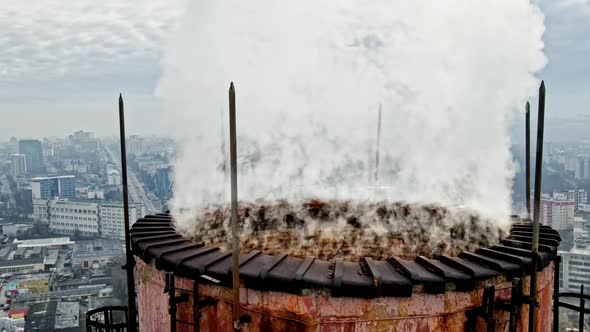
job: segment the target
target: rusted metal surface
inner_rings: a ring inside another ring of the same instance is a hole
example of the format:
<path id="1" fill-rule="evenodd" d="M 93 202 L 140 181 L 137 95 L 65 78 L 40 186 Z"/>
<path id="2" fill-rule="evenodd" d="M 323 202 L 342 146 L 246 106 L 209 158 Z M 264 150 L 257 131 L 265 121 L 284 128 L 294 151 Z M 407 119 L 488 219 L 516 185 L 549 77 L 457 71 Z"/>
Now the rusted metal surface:
<path id="1" fill-rule="evenodd" d="M 251 320 L 243 325 L 242 331 L 465 331 L 468 324 L 466 312 L 482 305 L 484 284 L 495 285 L 495 299 L 510 300 L 512 276 L 523 277 L 524 294 L 529 293 L 532 268 L 530 258 L 532 228 L 530 224 L 514 224 L 510 237 L 500 245 L 463 253 L 458 257 L 444 256 L 436 259 L 420 258 L 412 261 L 399 259 L 379 261 L 364 257 L 359 263 L 338 259 L 332 262 L 309 257 L 301 259 L 282 254 L 270 255 L 252 251 L 239 256 L 240 283 L 240 309 Z M 217 248 L 208 247 L 185 240 L 172 229 L 172 222 L 170 216 L 153 216 L 138 220 L 131 231 L 131 240 L 137 259 L 136 269 L 140 326 L 141 331 L 169 331 L 171 325 L 169 296 L 181 297 L 189 300 L 176 304 L 176 331 L 195 331 L 195 320 L 201 331 L 233 331 L 232 323 L 231 254 Z M 541 259 L 537 276 L 537 297 L 540 302 L 535 323 L 535 331 L 549 330 L 551 326 L 552 294 L 556 247 L 560 240 L 559 235 L 549 227 L 540 226 L 540 238 L 546 243 L 539 245 Z M 494 310 L 495 331 L 508 331 L 509 313 L 501 310 Z M 522 305 L 516 331 L 527 331 L 528 319 L 528 305 Z M 175 294 L 164 293 L 166 272 L 175 275 Z M 475 320 L 475 331 L 485 330 L 486 324 L 480 317 Z M 195 282 L 197 283 L 197 303 L 193 303 Z"/>
<path id="2" fill-rule="evenodd" d="M 243 331 L 294 331 L 317 332 L 344 331 L 466 331 L 466 311 L 481 304 L 483 293 L 483 280 L 476 285 L 476 289 L 468 292 L 448 291 L 442 294 L 414 293 L 412 297 L 383 297 L 368 299 L 345 297 L 332 297 L 329 291 L 318 289 L 306 289 L 300 294 L 293 294 L 240 288 L 240 302 L 242 312 L 250 317 L 250 322 L 243 325 Z M 169 331 L 170 319 L 168 313 L 168 296 L 164 292 L 164 272 L 156 269 L 154 265 L 138 260 L 137 264 L 138 288 L 138 302 L 141 331 Z M 217 300 L 214 305 L 206 306 L 201 309 L 200 331 L 232 331 L 232 288 L 200 283 L 198 287 L 199 302 L 208 298 Z M 537 274 L 537 293 L 540 303 L 535 324 L 535 331 L 547 331 L 551 329 L 552 291 L 554 263 L 551 264 Z M 186 293 L 191 300 L 177 305 L 177 331 L 194 331 L 193 296 L 194 279 L 176 277 L 177 296 Z M 486 280 L 496 285 L 497 297 L 510 298 L 510 281 L 501 276 Z M 496 331 L 508 331 L 509 314 L 498 309 L 495 316 L 497 322 Z M 527 331 L 528 319 L 528 306 L 522 306 L 521 316 L 518 325 L 518 331 Z M 530 277 L 525 277 L 524 282 L 524 292 L 528 293 L 530 285 Z M 485 326 L 483 321 L 478 323 L 477 330 L 484 330 Z"/>

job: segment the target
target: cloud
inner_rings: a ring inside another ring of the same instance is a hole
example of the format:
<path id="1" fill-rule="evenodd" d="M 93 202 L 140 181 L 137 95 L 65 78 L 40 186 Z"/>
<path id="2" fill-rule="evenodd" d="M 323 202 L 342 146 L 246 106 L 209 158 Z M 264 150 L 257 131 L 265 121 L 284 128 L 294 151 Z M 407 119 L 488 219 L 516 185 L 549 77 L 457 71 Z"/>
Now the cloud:
<path id="1" fill-rule="evenodd" d="M 128 0 L 105 0 L 101 1 L 85 0 L 66 2 L 59 0 L 10 0 L 3 2 L 3 9 L 0 14 L 3 30 L 0 39 L 0 81 L 52 80 L 70 76 L 81 77 L 99 75 L 107 66 L 125 63 L 132 67 L 136 61 L 143 62 L 147 59 L 152 61 L 155 69 L 168 39 L 168 35 L 173 29 L 185 6 L 185 0 L 143 0 L 139 2 Z"/>

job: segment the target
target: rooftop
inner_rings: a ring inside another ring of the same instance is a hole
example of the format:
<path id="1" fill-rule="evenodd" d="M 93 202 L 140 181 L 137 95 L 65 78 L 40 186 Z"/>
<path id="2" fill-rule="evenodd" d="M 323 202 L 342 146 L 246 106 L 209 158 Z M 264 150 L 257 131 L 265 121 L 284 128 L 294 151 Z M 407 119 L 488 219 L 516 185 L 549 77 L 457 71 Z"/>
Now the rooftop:
<path id="1" fill-rule="evenodd" d="M 75 302 L 59 302 L 51 301 L 53 302 L 37 303 L 31 306 L 29 310 L 29 314 L 26 319 L 25 327 L 25 331 L 40 331 L 38 332 L 60 331 L 65 332 L 84 331 L 80 326 L 80 312 L 79 303 Z"/>
<path id="2" fill-rule="evenodd" d="M 73 252 L 73 258 L 77 258 L 99 256 L 115 256 L 123 254 L 123 246 L 122 242 L 118 240 L 97 239 L 95 240 L 79 241 L 75 244 Z"/>
<path id="3" fill-rule="evenodd" d="M 16 243 L 19 248 L 24 247 L 40 247 L 55 246 L 72 245 L 76 242 L 71 241 L 69 237 L 60 237 L 58 238 L 45 238 L 41 239 L 21 240 L 15 239 L 14 243 Z"/>
<path id="4" fill-rule="evenodd" d="M 78 302 L 58 302 L 56 310 L 54 328 L 57 330 L 67 328 L 78 327 L 79 325 L 80 308 Z"/>
<path id="5" fill-rule="evenodd" d="M 0 267 L 17 266 L 28 265 L 39 264 L 43 264 L 44 260 L 43 258 L 39 258 L 37 259 L 30 259 L 10 260 L 0 260 Z"/>

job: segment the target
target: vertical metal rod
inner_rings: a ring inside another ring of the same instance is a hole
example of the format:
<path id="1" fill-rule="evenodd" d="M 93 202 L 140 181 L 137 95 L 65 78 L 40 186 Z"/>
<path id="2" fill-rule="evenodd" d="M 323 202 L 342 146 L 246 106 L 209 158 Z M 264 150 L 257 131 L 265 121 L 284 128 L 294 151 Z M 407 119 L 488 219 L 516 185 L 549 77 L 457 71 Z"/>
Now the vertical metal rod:
<path id="1" fill-rule="evenodd" d="M 227 194 L 228 174 L 228 164 L 226 148 L 226 138 L 223 108 L 220 113 L 220 123 L 221 151 L 222 162 L 223 180 L 223 200 L 227 200 Z"/>
<path id="2" fill-rule="evenodd" d="M 518 322 L 520 314 L 520 308 L 522 301 L 522 279 L 516 277 L 512 279 L 511 298 L 510 303 L 511 307 L 509 319 L 509 332 L 516 332 L 518 327 Z"/>
<path id="3" fill-rule="evenodd" d="M 379 172 L 380 152 L 380 148 L 381 128 L 382 110 L 382 106 L 383 105 L 379 104 L 378 115 L 377 127 L 376 148 L 374 175 L 374 182 L 373 180 L 374 191 L 378 190 L 377 189 L 379 178 Z"/>
<path id="4" fill-rule="evenodd" d="M 177 311 L 175 297 L 176 297 L 175 284 L 175 277 L 173 272 L 168 272 L 166 275 L 169 281 L 169 304 L 170 324 L 171 332 L 176 332 L 176 327 Z"/>
<path id="5" fill-rule="evenodd" d="M 229 113 L 230 135 L 230 146 L 231 198 L 231 217 L 232 239 L 232 266 L 233 288 L 233 316 L 234 330 L 239 330 L 240 312 L 240 302 L 239 289 L 240 285 L 239 272 L 239 224 L 237 211 L 238 203 L 238 196 L 237 192 L 238 188 L 237 179 L 237 150 L 236 127 L 236 114 L 235 89 L 232 81 L 229 90 Z"/>
<path id="6" fill-rule="evenodd" d="M 553 297 L 553 332 L 559 332 L 559 284 L 561 256 L 557 256 L 554 262 L 555 266 L 554 271 Z"/>
<path id="7" fill-rule="evenodd" d="M 137 332 L 137 317 L 135 301 L 135 290 L 134 271 L 135 261 L 131 249 L 129 229 L 130 230 L 129 214 L 128 183 L 126 157 L 126 145 L 124 115 L 124 105 L 122 96 L 120 93 L 119 100 L 119 114 L 120 136 L 120 147 L 121 157 L 123 197 L 124 213 L 124 224 L 126 255 L 126 263 L 125 267 L 127 275 L 128 308 L 129 312 L 128 327 L 128 332 Z"/>
<path id="8" fill-rule="evenodd" d="M 530 105 L 527 100 L 526 106 L 525 135 L 526 135 L 525 142 L 525 147 L 526 181 L 526 189 L 525 194 L 527 215 L 527 219 L 531 222 L 531 200 L 530 196 L 531 192 L 530 173 L 531 168 L 530 163 Z"/>
<path id="9" fill-rule="evenodd" d="M 488 291 L 487 303 L 484 304 L 487 306 L 486 314 L 487 318 L 486 317 L 487 323 L 487 331 L 490 332 L 494 332 L 496 329 L 495 323 L 496 323 L 494 315 L 495 307 L 495 286 L 493 285 L 489 285 L 486 289 L 487 293 Z"/>
<path id="10" fill-rule="evenodd" d="M 578 331 L 584 331 L 584 284 L 583 284 L 581 285 L 580 286 L 580 316 L 578 322 Z"/>
<path id="11" fill-rule="evenodd" d="M 194 331 L 196 332 L 200 332 L 200 317 L 201 317 L 199 305 L 199 299 L 198 284 L 197 280 L 194 281 L 193 294 L 193 309 Z"/>
<path id="12" fill-rule="evenodd" d="M 545 88 L 544 81 L 542 81 L 539 90 L 538 117 L 537 131 L 536 152 L 535 182 L 534 203 L 533 229 L 532 244 L 532 269 L 530 283 L 530 290 L 529 295 L 532 302 L 529 306 L 529 331 L 534 331 L 536 315 L 536 305 L 537 307 L 536 287 L 538 256 L 539 230 L 540 204 L 542 178 L 543 139 L 544 133 L 545 96 Z"/>

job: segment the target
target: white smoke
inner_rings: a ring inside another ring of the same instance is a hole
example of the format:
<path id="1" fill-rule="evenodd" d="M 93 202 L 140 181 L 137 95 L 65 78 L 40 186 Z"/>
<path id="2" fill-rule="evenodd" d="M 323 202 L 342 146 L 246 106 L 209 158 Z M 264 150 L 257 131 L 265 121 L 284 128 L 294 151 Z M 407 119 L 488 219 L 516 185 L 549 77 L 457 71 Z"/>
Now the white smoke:
<path id="1" fill-rule="evenodd" d="M 374 198 L 371 183 L 378 104 L 383 103 L 383 122 L 379 184 L 386 195 L 377 195 L 379 200 L 436 203 L 448 206 L 465 206 L 495 220 L 507 220 L 511 205 L 511 182 L 514 172 L 509 147 L 508 129 L 515 112 L 522 110 L 526 97 L 533 94 L 538 83 L 535 75 L 546 63 L 543 51 L 543 15 L 535 5 L 526 0 L 467 1 L 315 0 L 284 1 L 266 0 L 192 1 L 163 61 L 163 74 L 156 91 L 163 101 L 169 126 L 177 137 L 180 149 L 175 165 L 173 212 L 182 225 L 188 226 L 203 205 L 227 202 L 229 183 L 223 171 L 222 146 L 227 145 L 227 92 L 230 80 L 236 83 L 240 200 L 317 198 L 366 200 Z"/>

